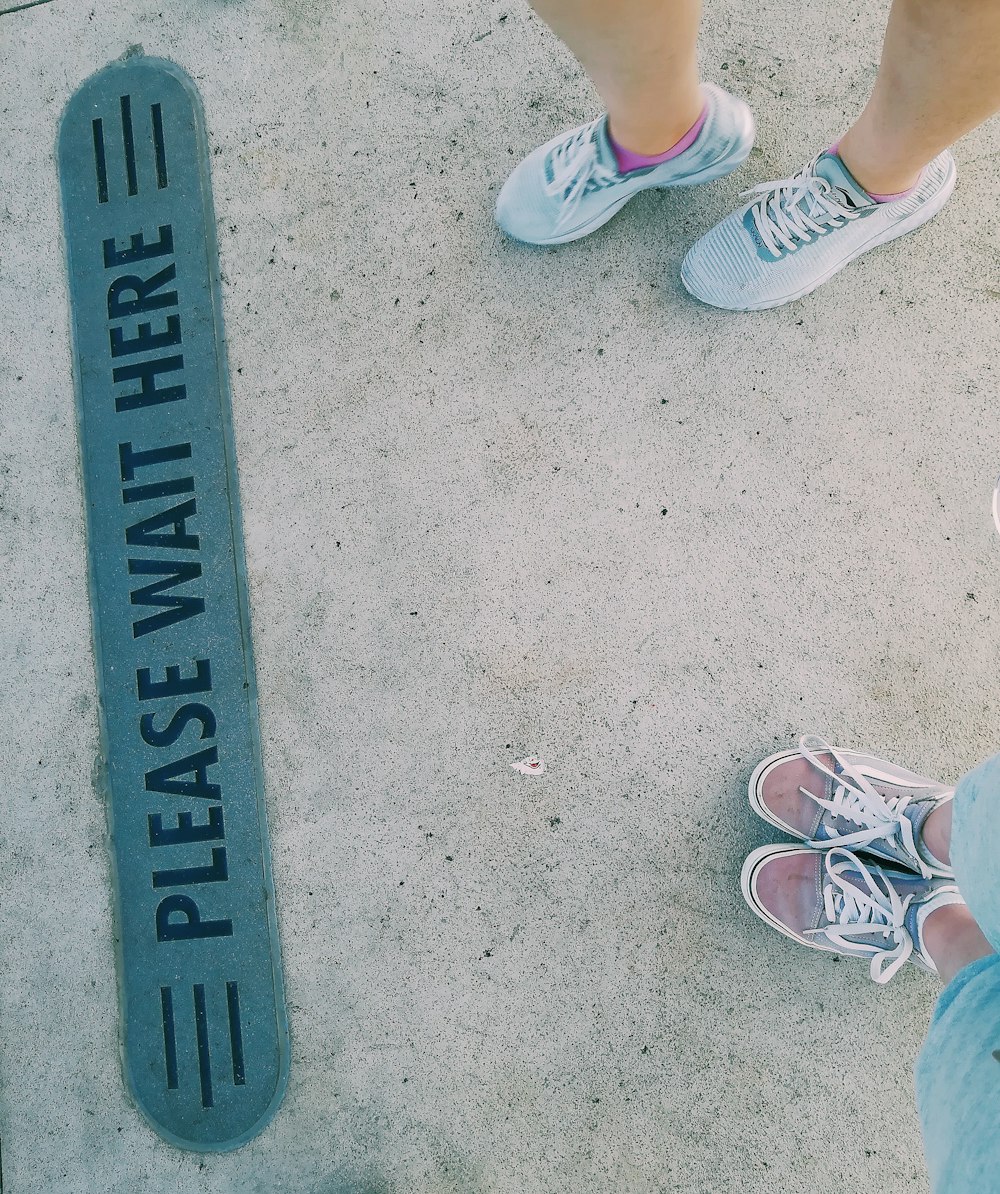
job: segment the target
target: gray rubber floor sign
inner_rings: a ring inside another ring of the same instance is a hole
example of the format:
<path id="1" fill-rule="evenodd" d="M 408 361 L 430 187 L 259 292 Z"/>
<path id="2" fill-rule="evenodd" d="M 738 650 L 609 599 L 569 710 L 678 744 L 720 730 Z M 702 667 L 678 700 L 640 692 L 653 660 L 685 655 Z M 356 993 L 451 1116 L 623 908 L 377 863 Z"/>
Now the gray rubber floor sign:
<path id="1" fill-rule="evenodd" d="M 264 803 L 255 688 L 206 137 L 198 96 L 191 78 L 170 62 L 135 55 L 112 64 L 84 84 L 64 112 L 58 150 L 66 239 L 102 735 L 103 766 L 116 897 L 124 1071 L 136 1102 L 157 1132 L 177 1146 L 204 1151 L 234 1148 L 257 1134 L 278 1109 L 287 1080 L 288 1042 Z"/>

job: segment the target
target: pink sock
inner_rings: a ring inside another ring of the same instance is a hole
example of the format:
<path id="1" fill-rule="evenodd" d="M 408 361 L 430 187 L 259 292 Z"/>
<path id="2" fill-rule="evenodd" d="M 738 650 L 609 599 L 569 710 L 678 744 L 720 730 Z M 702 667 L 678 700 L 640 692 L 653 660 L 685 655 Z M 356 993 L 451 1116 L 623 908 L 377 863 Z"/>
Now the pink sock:
<path id="1" fill-rule="evenodd" d="M 706 104 L 695 123 L 681 139 L 663 153 L 653 156 L 641 155 L 625 148 L 617 143 L 609 130 L 608 137 L 617 161 L 620 173 L 625 174 L 662 163 L 677 156 L 691 146 L 698 137 L 707 118 L 708 109 Z"/>
<path id="2" fill-rule="evenodd" d="M 871 192 L 867 192 L 872 199 L 877 203 L 887 203 L 907 197 L 915 191 L 918 184 L 914 184 L 914 186 L 903 191 L 891 194 L 882 194 Z"/>
<path id="3" fill-rule="evenodd" d="M 913 193 L 919 183 L 919 177 L 918 182 L 912 187 L 900 192 L 888 194 L 883 194 L 867 191 L 865 192 L 875 203 L 886 203 L 898 200 L 904 198 Z M 839 145 L 840 141 L 829 147 L 827 152 L 839 156 Z"/>

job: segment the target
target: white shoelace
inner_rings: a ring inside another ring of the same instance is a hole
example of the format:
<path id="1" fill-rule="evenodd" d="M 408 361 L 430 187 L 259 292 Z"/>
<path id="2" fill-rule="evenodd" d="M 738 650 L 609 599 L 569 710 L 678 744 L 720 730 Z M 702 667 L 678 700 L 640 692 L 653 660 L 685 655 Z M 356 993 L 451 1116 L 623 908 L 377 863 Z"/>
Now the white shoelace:
<path id="1" fill-rule="evenodd" d="M 914 896 L 900 897 L 890 882 L 885 878 L 885 891 L 876 883 L 875 877 L 859 858 L 845 850 L 830 850 L 825 861 L 829 881 L 823 887 L 824 909 L 830 925 L 805 931 L 804 935 L 823 934 L 833 943 L 872 954 L 870 973 L 875 983 L 886 984 L 906 962 L 914 951 L 914 942 L 905 924 L 905 915 Z M 865 886 L 864 890 L 843 876 L 846 870 L 858 871 Z M 880 933 L 886 942 L 885 946 L 856 939 Z"/>
<path id="2" fill-rule="evenodd" d="M 775 258 L 782 256 L 779 244 L 788 251 L 794 251 L 802 243 L 809 243 L 829 228 L 838 227 L 862 214 L 839 200 L 844 197 L 824 178 L 814 173 L 815 159 L 800 173 L 789 178 L 770 182 L 743 192 L 744 197 L 759 196 L 752 209 L 755 224 L 762 241 Z"/>
<path id="3" fill-rule="evenodd" d="M 551 157 L 552 180 L 545 185 L 546 194 L 560 198 L 563 207 L 555 228 L 561 228 L 573 215 L 590 183 L 598 187 L 606 186 L 620 178 L 618 172 L 600 161 L 595 133 L 600 120 L 596 120 L 579 129 L 552 150 Z"/>
<path id="4" fill-rule="evenodd" d="M 829 801 L 802 787 L 798 790 L 833 815 L 862 826 L 857 832 L 808 841 L 808 845 L 818 848 L 867 845 L 878 839 L 893 839 L 897 837 L 924 879 L 931 877 L 932 872 L 917 850 L 912 822 L 903 813 L 911 801 L 911 796 L 883 797 L 863 774 L 853 766 L 829 744 L 817 735 L 804 735 L 799 744 L 800 754 L 815 767 L 833 780 L 835 786 Z M 841 774 L 837 773 L 820 761 L 816 751 L 831 755 L 841 767 Z"/>

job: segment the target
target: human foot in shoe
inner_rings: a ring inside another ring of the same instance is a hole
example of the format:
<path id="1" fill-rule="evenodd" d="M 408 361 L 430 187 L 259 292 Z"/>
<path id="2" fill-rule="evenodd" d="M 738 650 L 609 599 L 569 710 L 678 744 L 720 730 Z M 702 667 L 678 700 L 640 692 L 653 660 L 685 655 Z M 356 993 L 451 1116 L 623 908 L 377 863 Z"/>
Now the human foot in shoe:
<path id="1" fill-rule="evenodd" d="M 867 853 L 928 878 L 932 876 L 951 878 L 953 874 L 944 844 L 949 837 L 938 831 L 943 820 L 950 826 L 950 805 L 955 789 L 876 757 L 833 747 L 814 734 L 802 737 L 798 750 L 783 751 L 762 761 L 750 777 L 749 792 L 750 807 L 770 824 L 818 849 L 839 846 Z M 933 854 L 930 844 L 944 855 Z"/>
<path id="2" fill-rule="evenodd" d="M 529 154 L 515 169 L 502 188 L 496 204 L 496 220 L 502 230 L 519 241 L 540 245 L 554 245 L 582 238 L 606 223 L 641 190 L 687 186 L 710 181 L 734 171 L 750 153 L 755 135 L 754 119 L 746 104 L 711 84 L 701 86 L 705 101 L 704 118 L 690 146 L 659 164 L 623 172 L 608 133 L 606 116 L 555 137 Z"/>
<path id="3" fill-rule="evenodd" d="M 861 188 L 833 149 L 819 154 L 794 177 L 766 183 L 745 195 L 753 195 L 752 201 L 716 225 L 693 245 L 682 262 L 681 277 L 686 290 L 704 303 L 729 310 L 752 311 L 776 307 L 809 293 L 865 252 L 918 228 L 942 208 L 954 189 L 956 170 L 951 152 L 943 152 L 924 168 L 913 190 L 881 203 Z"/>
<path id="4" fill-rule="evenodd" d="M 904 871 L 866 863 L 850 851 L 838 848 L 820 852 L 806 847 L 787 844 L 761 847 L 746 858 L 741 877 L 742 892 L 752 910 L 771 927 L 804 945 L 829 952 L 869 959 L 871 979 L 884 985 L 908 960 L 924 971 L 938 975 L 938 967 L 928 951 L 923 936 L 923 924 L 932 913 L 948 905 L 964 903 L 955 883 L 944 878 L 921 878 Z"/>

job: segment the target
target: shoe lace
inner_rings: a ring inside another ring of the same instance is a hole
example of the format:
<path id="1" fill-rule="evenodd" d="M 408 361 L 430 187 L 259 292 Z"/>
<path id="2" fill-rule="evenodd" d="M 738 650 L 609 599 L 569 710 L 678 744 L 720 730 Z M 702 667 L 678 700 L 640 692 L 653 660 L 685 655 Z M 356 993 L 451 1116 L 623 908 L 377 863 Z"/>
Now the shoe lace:
<path id="1" fill-rule="evenodd" d="M 828 180 L 815 173 L 816 158 L 797 174 L 785 179 L 768 182 L 743 192 L 744 197 L 757 196 L 751 208 L 756 227 L 763 243 L 775 258 L 781 257 L 781 247 L 792 252 L 802 243 L 808 243 L 831 228 L 839 227 L 862 213 L 845 202 L 846 196 L 834 188 Z"/>
<path id="2" fill-rule="evenodd" d="M 584 195 L 590 190 L 602 188 L 619 179 L 619 172 L 600 160 L 597 142 L 598 119 L 576 130 L 554 148 L 550 155 L 551 180 L 545 184 L 545 193 L 561 198 L 562 208 L 556 227 L 564 225 L 572 216 Z"/>
<path id="3" fill-rule="evenodd" d="M 907 795 L 883 797 L 865 776 L 819 735 L 804 735 L 799 744 L 800 753 L 815 767 L 833 780 L 835 785 L 830 799 L 825 799 L 800 786 L 799 791 L 834 816 L 861 826 L 856 832 L 812 840 L 808 844 L 816 848 L 843 846 L 862 847 L 880 839 L 888 841 L 898 840 L 924 879 L 931 877 L 932 872 L 917 850 L 913 825 L 904 811 L 913 799 Z M 817 751 L 833 757 L 841 769 L 839 774 L 818 759 Z"/>
<path id="4" fill-rule="evenodd" d="M 823 887 L 824 910 L 830 924 L 806 931 L 805 935 L 824 935 L 833 943 L 872 954 L 870 973 L 875 983 L 886 984 L 906 962 L 914 951 L 914 943 L 904 918 L 915 895 L 901 897 L 879 867 L 873 872 L 855 855 L 848 850 L 834 849 L 826 853 L 825 864 L 829 880 Z M 856 872 L 864 883 L 862 889 L 844 875 L 848 870 Z M 885 945 L 857 939 L 881 933 Z M 885 885 L 884 891 L 876 881 L 879 877 Z"/>

